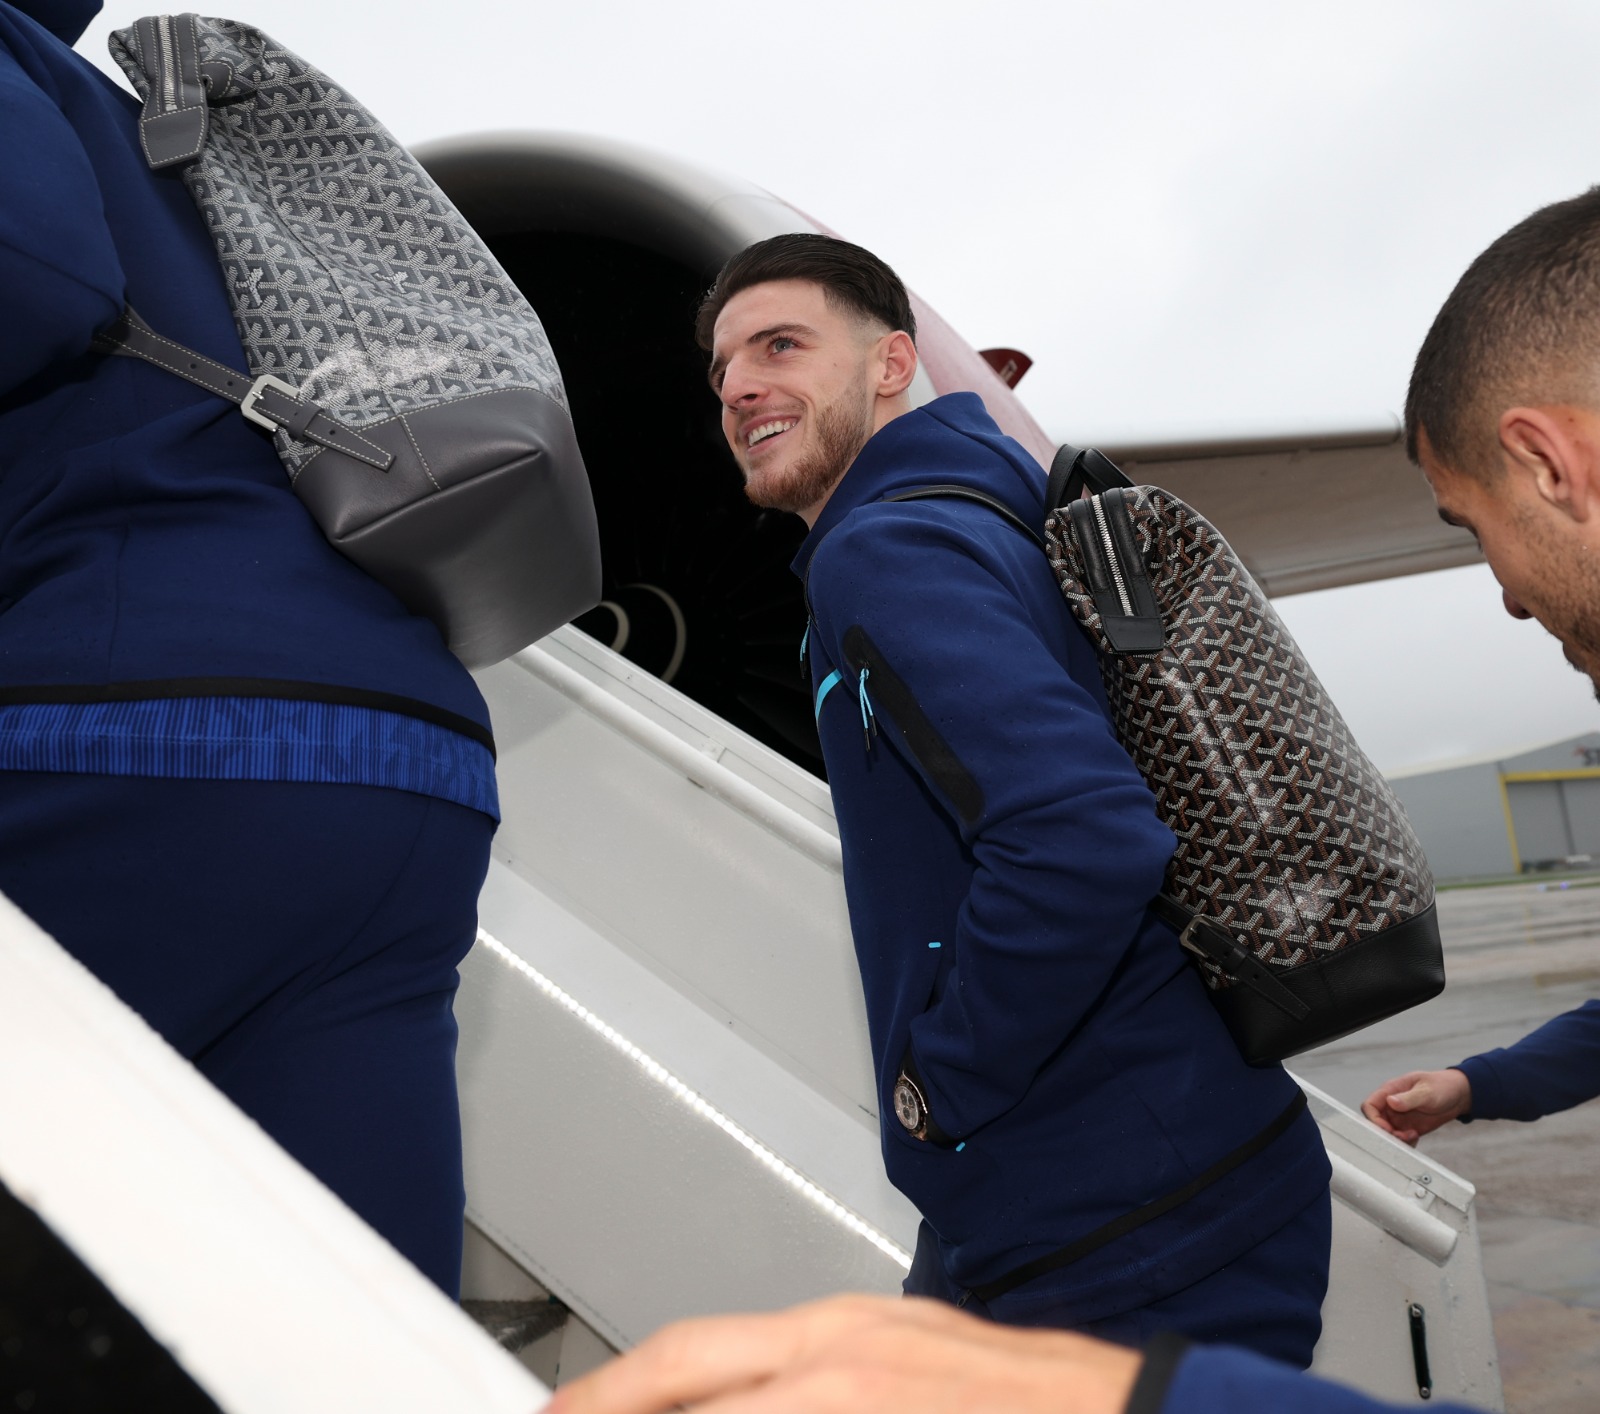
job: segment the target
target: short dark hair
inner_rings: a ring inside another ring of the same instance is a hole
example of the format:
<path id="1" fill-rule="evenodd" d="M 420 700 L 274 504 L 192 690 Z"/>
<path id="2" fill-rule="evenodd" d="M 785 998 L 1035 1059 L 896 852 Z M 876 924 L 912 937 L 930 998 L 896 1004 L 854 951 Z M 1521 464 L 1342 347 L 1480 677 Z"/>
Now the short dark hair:
<path id="1" fill-rule="evenodd" d="M 1563 402 L 1588 406 L 1600 395 L 1600 187 L 1538 210 L 1494 241 L 1468 268 L 1440 310 L 1417 355 L 1406 400 L 1405 429 L 1407 454 L 1419 461 L 1419 436 L 1425 432 L 1434 457 L 1450 470 L 1492 481 L 1499 473 L 1497 424 L 1502 413 L 1519 402 Z"/>
<path id="2" fill-rule="evenodd" d="M 915 341 L 916 325 L 905 285 L 890 267 L 866 249 L 835 237 L 814 233 L 795 233 L 776 236 L 753 244 L 728 259 L 701 302 L 694 331 L 701 349 L 712 350 L 715 321 L 730 298 L 751 286 L 778 281 L 801 280 L 822 286 L 828 303 L 837 310 L 871 320 L 893 332 L 903 330 Z"/>

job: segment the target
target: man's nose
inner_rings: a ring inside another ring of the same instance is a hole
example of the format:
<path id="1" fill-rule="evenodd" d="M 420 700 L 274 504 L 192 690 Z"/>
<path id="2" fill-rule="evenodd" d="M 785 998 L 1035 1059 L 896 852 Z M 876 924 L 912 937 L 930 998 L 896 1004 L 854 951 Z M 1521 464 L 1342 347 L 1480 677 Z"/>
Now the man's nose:
<path id="1" fill-rule="evenodd" d="M 762 387 L 751 366 L 744 360 L 737 359 L 730 362 L 724 370 L 720 391 L 720 395 L 724 405 L 731 409 L 760 395 Z"/>
<path id="2" fill-rule="evenodd" d="M 1503 590 L 1502 594 L 1504 607 L 1507 613 L 1515 619 L 1524 620 L 1534 617 L 1509 591 Z"/>

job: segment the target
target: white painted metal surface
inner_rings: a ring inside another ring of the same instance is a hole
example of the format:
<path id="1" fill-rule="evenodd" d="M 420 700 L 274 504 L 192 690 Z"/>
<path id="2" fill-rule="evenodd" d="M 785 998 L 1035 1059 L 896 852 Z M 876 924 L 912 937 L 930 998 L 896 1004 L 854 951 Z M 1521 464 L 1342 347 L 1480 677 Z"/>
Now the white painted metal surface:
<path id="1" fill-rule="evenodd" d="M 457 1006 L 470 1216 L 476 1224 L 610 1340 L 627 1345 L 678 1315 L 781 1305 L 835 1289 L 898 1290 L 918 1218 L 883 1175 L 862 1006 L 842 896 L 837 842 L 825 786 L 587 638 L 568 630 L 479 677 L 495 716 L 505 817 L 479 913 L 487 938 L 466 962 Z"/>
<path id="2" fill-rule="evenodd" d="M 0 1179 L 62 1238 L 228 1414 L 342 1414 L 379 1409 L 388 1414 L 529 1414 L 547 1401 L 543 1387 L 162 1041 L 147 1025 L 7 901 L 0 897 Z"/>
<path id="3" fill-rule="evenodd" d="M 683 1314 L 773 1307 L 843 1289 L 897 1291 L 918 1217 L 883 1175 L 865 1017 L 850 939 L 830 800 L 823 784 L 588 638 L 568 629 L 479 677 L 496 721 L 504 819 L 480 913 L 486 937 L 463 967 L 461 1074 L 472 1220 L 611 1341 L 624 1346 Z M 1405 1149 L 1314 1088 L 1307 1087 L 1335 1163 L 1335 1266 L 1317 1369 L 1393 1400 L 1417 1399 L 1407 1305 L 1425 1307 L 1435 1395 L 1499 1408 L 1500 1394 L 1468 1185 Z"/>
<path id="4" fill-rule="evenodd" d="M 1324 1332 L 1312 1367 L 1318 1372 L 1391 1398 L 1419 1404 L 1408 1307 L 1421 1306 L 1434 1400 L 1448 1399 L 1491 1410 L 1504 1409 L 1493 1330 L 1486 1294 L 1471 1183 L 1379 1131 L 1320 1090 L 1303 1081 L 1333 1165 L 1334 1243 L 1329 1295 L 1324 1307 Z"/>

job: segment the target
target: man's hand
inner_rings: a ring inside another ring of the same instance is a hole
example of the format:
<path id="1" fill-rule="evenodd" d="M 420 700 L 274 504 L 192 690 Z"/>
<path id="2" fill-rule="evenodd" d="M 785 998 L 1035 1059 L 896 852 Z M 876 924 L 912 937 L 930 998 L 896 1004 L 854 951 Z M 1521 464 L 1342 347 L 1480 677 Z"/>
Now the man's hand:
<path id="1" fill-rule="evenodd" d="M 1143 1359 L 1139 1353 L 1077 1335 L 1055 1331 L 1027 1331 L 995 1325 L 933 1301 L 844 1295 L 771 1314 L 700 1319 L 668 1326 L 611 1364 L 557 1391 L 546 1414 L 659 1414 L 679 1408 L 711 1414 L 1016 1414 L 1122 1414 Z"/>
<path id="2" fill-rule="evenodd" d="M 1467 1077 L 1461 1070 L 1445 1069 L 1425 1072 L 1411 1072 L 1385 1082 L 1362 1103 L 1362 1112 L 1372 1122 L 1404 1142 L 1414 1146 L 1420 1137 L 1471 1111 L 1471 1088 Z"/>

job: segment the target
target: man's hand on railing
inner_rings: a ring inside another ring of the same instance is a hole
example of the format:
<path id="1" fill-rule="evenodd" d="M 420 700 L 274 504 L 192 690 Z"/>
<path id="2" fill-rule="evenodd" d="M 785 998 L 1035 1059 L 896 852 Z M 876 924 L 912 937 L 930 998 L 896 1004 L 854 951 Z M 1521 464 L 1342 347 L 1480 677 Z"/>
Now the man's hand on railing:
<path id="1" fill-rule="evenodd" d="M 1361 1105 L 1362 1113 L 1373 1123 L 1413 1147 L 1421 1137 L 1471 1110 L 1471 1085 L 1461 1070 L 1445 1069 L 1425 1072 L 1411 1072 L 1384 1082 Z"/>

